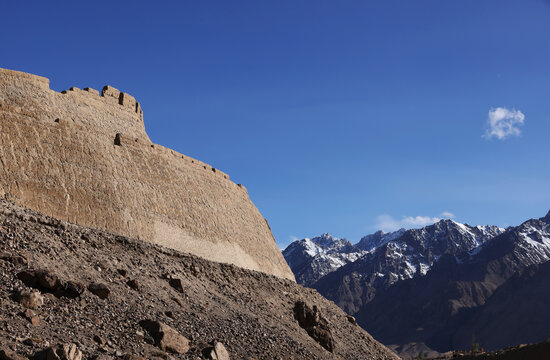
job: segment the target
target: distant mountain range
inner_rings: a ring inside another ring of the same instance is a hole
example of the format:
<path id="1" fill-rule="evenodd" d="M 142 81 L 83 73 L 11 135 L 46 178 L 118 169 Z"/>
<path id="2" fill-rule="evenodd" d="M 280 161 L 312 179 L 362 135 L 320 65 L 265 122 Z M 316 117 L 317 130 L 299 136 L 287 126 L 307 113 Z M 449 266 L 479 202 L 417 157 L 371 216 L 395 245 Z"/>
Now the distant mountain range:
<path id="1" fill-rule="evenodd" d="M 541 341 L 550 337 L 550 315 L 546 315 L 546 304 L 550 304 L 550 287 L 542 285 L 550 283 L 550 213 L 542 218 L 529 220 L 519 226 L 505 229 L 495 226 L 471 226 L 451 220 L 443 220 L 420 229 L 400 230 L 389 233 L 378 232 L 364 237 L 355 245 L 344 239 L 337 239 L 328 234 L 310 239 L 304 239 L 293 242 L 282 252 L 299 283 L 316 289 L 357 319 L 358 323 L 380 341 L 398 350 L 411 348 L 410 344 L 420 344 L 439 352 L 470 347 L 473 339 L 485 348 L 492 349 L 524 343 Z"/>

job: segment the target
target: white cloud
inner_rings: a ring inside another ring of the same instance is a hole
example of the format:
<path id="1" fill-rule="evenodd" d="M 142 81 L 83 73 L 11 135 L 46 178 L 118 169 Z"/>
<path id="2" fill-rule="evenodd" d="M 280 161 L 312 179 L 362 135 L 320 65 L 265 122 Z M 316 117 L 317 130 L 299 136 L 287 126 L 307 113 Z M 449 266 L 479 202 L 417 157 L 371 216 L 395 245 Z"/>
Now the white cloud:
<path id="1" fill-rule="evenodd" d="M 299 240 L 301 240 L 301 238 L 299 238 L 293 235 L 290 235 L 289 238 L 291 240 L 284 242 L 277 242 L 277 245 L 280 251 L 283 251 L 289 245 L 293 242 Z"/>
<path id="2" fill-rule="evenodd" d="M 500 107 L 490 109 L 488 116 L 488 128 L 485 133 L 484 137 L 488 139 L 494 137 L 498 138 L 499 140 L 503 140 L 510 136 L 519 136 L 521 133 L 519 126 L 523 125 L 525 121 L 525 116 L 521 111 L 513 109 L 511 110 L 501 107 Z"/>
<path id="3" fill-rule="evenodd" d="M 377 217 L 376 226 L 376 230 L 382 230 L 386 232 L 393 231 L 403 228 L 409 229 L 410 228 L 420 228 L 434 223 L 439 221 L 443 218 L 454 218 L 454 216 L 451 212 L 445 211 L 439 217 L 421 216 L 404 216 L 400 219 L 396 219 L 391 216 L 387 214 L 383 214 Z"/>

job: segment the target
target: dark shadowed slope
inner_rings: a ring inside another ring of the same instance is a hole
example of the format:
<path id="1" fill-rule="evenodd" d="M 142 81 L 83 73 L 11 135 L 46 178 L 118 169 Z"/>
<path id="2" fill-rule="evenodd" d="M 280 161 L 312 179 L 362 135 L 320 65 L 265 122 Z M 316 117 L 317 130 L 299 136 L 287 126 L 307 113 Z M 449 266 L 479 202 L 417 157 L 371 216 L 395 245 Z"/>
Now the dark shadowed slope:
<path id="1" fill-rule="evenodd" d="M 514 345 L 524 342 L 538 342 L 550 336 L 550 321 L 543 321 L 546 315 L 541 315 L 540 321 L 534 321 L 537 310 L 546 307 L 548 296 L 546 289 L 538 289 L 549 282 L 546 262 L 550 259 L 550 216 L 539 219 L 530 220 L 517 227 L 511 228 L 480 247 L 469 259 L 447 255 L 440 258 L 427 275 L 400 282 L 389 288 L 378 291 L 374 299 L 360 309 L 356 315 L 358 322 L 385 344 L 425 343 L 431 348 L 440 351 L 469 348 L 473 338 L 483 346 L 490 349 Z M 539 267 L 527 268 L 542 263 Z"/>
<path id="2" fill-rule="evenodd" d="M 440 258 L 447 255 L 460 259 L 469 258 L 469 253 L 505 230 L 494 226 L 478 226 L 474 227 L 449 220 L 442 220 L 434 224 L 418 229 L 396 232 L 399 236 L 395 236 L 356 261 L 343 266 L 335 271 L 323 277 L 316 283 L 311 286 L 344 309 L 347 313 L 353 314 L 374 298 L 378 289 L 383 289 L 401 281 L 425 275 Z"/>

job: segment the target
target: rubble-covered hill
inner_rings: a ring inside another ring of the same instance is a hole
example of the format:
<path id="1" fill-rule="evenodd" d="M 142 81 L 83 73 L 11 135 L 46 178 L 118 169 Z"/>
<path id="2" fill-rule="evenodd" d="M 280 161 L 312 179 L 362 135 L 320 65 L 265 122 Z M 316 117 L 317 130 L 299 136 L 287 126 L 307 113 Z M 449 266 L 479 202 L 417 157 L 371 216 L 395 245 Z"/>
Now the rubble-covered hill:
<path id="1" fill-rule="evenodd" d="M 0 357 L 11 359 L 25 357 L 79 360 L 83 358 L 109 359 L 113 358 L 252 359 L 397 359 L 396 355 L 375 340 L 334 304 L 318 294 L 291 281 L 229 265 L 217 263 L 141 241 L 63 222 L 19 207 L 1 199 L 0 204 Z"/>

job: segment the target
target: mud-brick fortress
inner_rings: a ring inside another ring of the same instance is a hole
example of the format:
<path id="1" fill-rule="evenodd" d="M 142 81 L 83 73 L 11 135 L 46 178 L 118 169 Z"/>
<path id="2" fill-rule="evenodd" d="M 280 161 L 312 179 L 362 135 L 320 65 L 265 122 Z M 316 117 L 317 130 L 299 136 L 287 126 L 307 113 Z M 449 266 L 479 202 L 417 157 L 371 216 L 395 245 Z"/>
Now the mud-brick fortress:
<path id="1" fill-rule="evenodd" d="M 20 205 L 60 219 L 149 241 L 216 261 L 228 263 L 290 279 L 295 279 L 277 247 L 268 224 L 251 201 L 244 186 L 231 182 L 228 175 L 204 163 L 151 142 L 145 130 L 141 106 L 133 97 L 110 86 L 106 86 L 101 90 L 72 88 L 60 93 L 49 89 L 49 79 L 21 72 L 0 69 L 0 195 Z"/>

